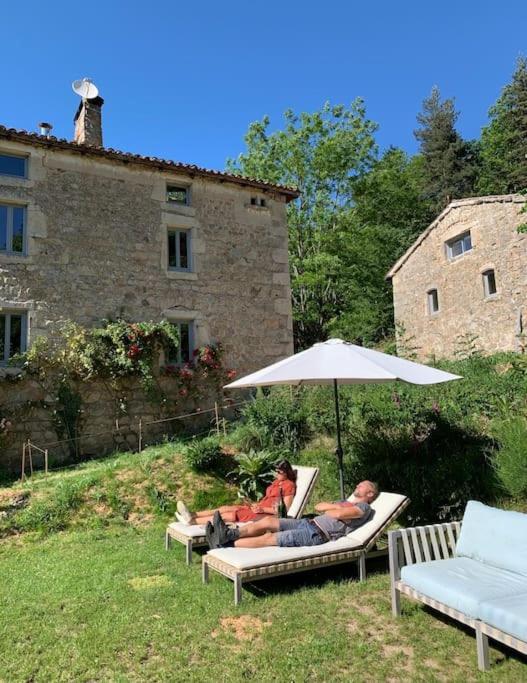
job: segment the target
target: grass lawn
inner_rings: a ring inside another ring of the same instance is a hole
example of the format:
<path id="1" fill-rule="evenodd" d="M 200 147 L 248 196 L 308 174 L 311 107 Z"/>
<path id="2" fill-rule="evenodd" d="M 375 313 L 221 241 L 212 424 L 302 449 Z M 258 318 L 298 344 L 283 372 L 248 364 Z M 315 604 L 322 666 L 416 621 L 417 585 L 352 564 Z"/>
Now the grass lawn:
<path id="1" fill-rule="evenodd" d="M 7 539 L 0 546 L 0 681 L 241 681 L 251 677 L 263 681 L 404 681 L 527 680 L 526 662 L 514 656 L 505 659 L 502 651 L 492 650 L 493 669 L 487 676 L 477 672 L 474 637 L 462 629 L 434 616 L 421 606 L 404 601 L 404 617 L 395 621 L 390 615 L 388 576 L 382 566 L 363 585 L 356 581 L 351 567 L 257 583 L 254 591 L 244 590 L 243 604 L 236 609 L 232 602 L 232 583 L 214 574 L 208 587 L 201 584 L 199 560 L 190 567 L 185 566 L 182 545 L 165 552 L 163 543 L 164 523 L 157 521 L 146 527 L 118 526 L 101 529 L 73 529 L 36 540 Z"/>
<path id="2" fill-rule="evenodd" d="M 180 495 L 196 509 L 234 500 L 236 491 L 221 479 L 192 473 L 186 466 L 180 443 L 150 447 L 140 454 L 123 454 L 92 462 L 0 490 L 0 682 L 97 681 L 240 681 L 253 678 L 262 681 L 527 681 L 527 660 L 503 650 L 492 650 L 493 669 L 486 676 L 477 671 L 474 635 L 416 604 L 404 600 L 404 617 L 398 620 L 391 618 L 387 563 L 370 566 L 370 577 L 364 584 L 357 583 L 354 565 L 263 581 L 243 590 L 243 603 L 237 608 L 233 606 L 232 583 L 212 572 L 209 586 L 202 585 L 198 554 L 192 567 L 185 566 L 183 546 L 176 543 L 168 554 L 164 549 L 164 529 Z M 302 453 L 303 464 L 320 464 L 322 472 L 312 501 L 336 498 L 337 476 L 325 443 Z M 13 500 L 24 498 L 22 508 L 13 507 Z"/>

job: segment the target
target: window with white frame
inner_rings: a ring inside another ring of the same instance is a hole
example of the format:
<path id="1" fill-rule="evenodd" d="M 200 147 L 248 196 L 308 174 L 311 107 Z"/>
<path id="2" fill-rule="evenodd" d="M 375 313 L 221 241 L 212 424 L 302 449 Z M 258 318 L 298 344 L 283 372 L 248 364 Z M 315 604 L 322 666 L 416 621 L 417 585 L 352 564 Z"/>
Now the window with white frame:
<path id="1" fill-rule="evenodd" d="M 168 269 L 178 271 L 192 271 L 191 241 L 191 231 L 184 229 L 168 229 Z"/>
<path id="2" fill-rule="evenodd" d="M 186 321 L 170 321 L 177 328 L 178 328 L 180 340 L 179 348 L 174 352 L 170 354 L 167 360 L 167 363 L 173 365 L 183 365 L 191 361 L 193 357 L 195 338 L 194 321 L 184 320 Z"/>
<path id="3" fill-rule="evenodd" d="M 27 157 L 8 154 L 0 153 L 0 175 L 24 178 L 27 178 Z"/>
<path id="4" fill-rule="evenodd" d="M 463 255 L 472 250 L 472 244 L 470 231 L 468 231 L 447 242 L 446 247 L 447 255 L 449 259 L 454 259 Z"/>
<path id="5" fill-rule="evenodd" d="M 22 206 L 18 206 L 6 204 L 0 204 L 0 253 L 17 254 L 24 254 L 26 241 L 26 208 Z"/>
<path id="6" fill-rule="evenodd" d="M 436 289 L 432 289 L 427 292 L 428 314 L 434 314 L 439 311 L 438 290 Z"/>
<path id="7" fill-rule="evenodd" d="M 497 292 L 495 273 L 494 269 L 488 269 L 482 273 L 484 293 L 485 298 L 495 295 Z"/>
<path id="8" fill-rule="evenodd" d="M 25 352 L 27 348 L 27 313 L 18 311 L 11 311 L 7 312 L 0 312 L 0 365 L 6 365 L 14 355 Z"/>
<path id="9" fill-rule="evenodd" d="M 173 185 L 169 184 L 171 185 L 167 185 L 166 192 L 166 201 L 170 203 L 186 206 L 189 205 L 189 188 L 185 186 L 179 185 Z"/>

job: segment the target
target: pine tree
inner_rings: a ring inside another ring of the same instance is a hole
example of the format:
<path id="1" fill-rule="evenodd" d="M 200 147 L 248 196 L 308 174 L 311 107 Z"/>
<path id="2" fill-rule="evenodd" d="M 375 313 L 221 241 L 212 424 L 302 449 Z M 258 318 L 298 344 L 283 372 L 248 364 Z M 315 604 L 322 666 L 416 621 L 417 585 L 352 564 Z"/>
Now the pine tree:
<path id="1" fill-rule="evenodd" d="M 482 194 L 498 194 L 518 192 L 527 188 L 527 64 L 526 58 L 520 58 L 511 82 L 504 87 L 499 98 L 489 111 L 489 124 L 482 130 L 481 143 L 481 171 L 477 190 Z"/>
<path id="2" fill-rule="evenodd" d="M 429 97 L 424 100 L 422 112 L 418 114 L 417 120 L 421 127 L 413 133 L 420 143 L 420 152 L 423 158 L 423 176 L 424 198 L 430 202 L 436 212 L 440 211 L 453 199 L 467 196 L 473 193 L 476 166 L 474 146 L 464 141 L 456 130 L 455 125 L 458 115 L 454 108 L 454 99 L 447 99 L 442 102 L 439 89 L 434 87 Z"/>

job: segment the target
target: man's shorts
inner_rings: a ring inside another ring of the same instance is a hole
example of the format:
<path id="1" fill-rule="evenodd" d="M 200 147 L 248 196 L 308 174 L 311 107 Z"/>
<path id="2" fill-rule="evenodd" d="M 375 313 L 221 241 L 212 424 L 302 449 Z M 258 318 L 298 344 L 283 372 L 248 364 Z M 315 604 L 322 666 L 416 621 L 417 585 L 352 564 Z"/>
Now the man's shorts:
<path id="1" fill-rule="evenodd" d="M 305 519 L 296 520 L 296 519 L 283 518 L 279 520 L 279 530 L 277 534 L 277 546 L 284 547 L 312 546 L 325 543 L 326 541 L 319 532 L 316 526 Z"/>

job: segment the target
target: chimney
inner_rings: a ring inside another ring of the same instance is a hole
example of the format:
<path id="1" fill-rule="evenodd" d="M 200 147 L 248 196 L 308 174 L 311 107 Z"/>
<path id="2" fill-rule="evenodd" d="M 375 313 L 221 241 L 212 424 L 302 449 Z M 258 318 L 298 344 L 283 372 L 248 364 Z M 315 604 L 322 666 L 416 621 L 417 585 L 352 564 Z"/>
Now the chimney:
<path id="1" fill-rule="evenodd" d="M 42 122 L 38 124 L 40 131 L 41 135 L 49 138 L 51 135 L 51 131 L 53 128 L 52 124 L 51 124 L 47 122 Z"/>
<path id="2" fill-rule="evenodd" d="M 90 99 L 86 98 L 82 98 L 78 109 L 74 118 L 75 127 L 74 138 L 74 142 L 81 145 L 83 144 L 103 147 L 102 130 L 102 116 L 101 111 L 104 100 L 99 96 Z"/>

